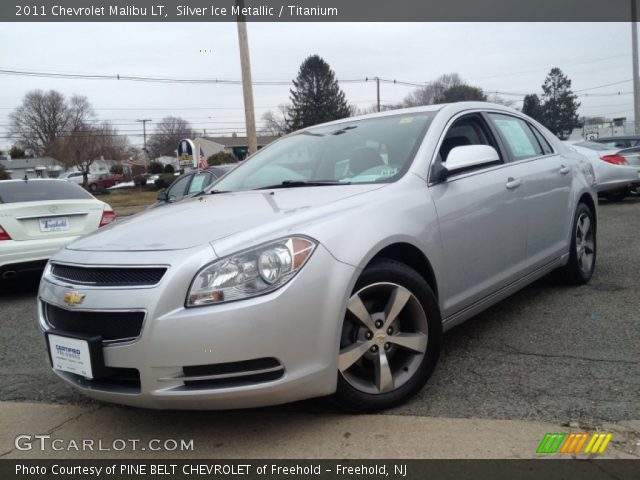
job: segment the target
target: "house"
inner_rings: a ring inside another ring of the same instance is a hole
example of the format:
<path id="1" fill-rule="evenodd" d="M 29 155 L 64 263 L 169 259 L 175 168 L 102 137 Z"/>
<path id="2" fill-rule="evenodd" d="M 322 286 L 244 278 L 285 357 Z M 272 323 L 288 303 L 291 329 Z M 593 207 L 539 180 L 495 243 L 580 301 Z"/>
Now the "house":
<path id="1" fill-rule="evenodd" d="M 202 149 L 205 156 L 207 158 L 214 154 L 222 151 L 233 154 L 239 161 L 243 160 L 248 155 L 248 141 L 246 136 L 232 136 L 228 137 L 195 137 L 194 144 Z M 258 148 L 259 149 L 280 138 L 276 136 L 263 136 L 257 138 Z"/>
<path id="2" fill-rule="evenodd" d="M 57 178 L 65 169 L 63 165 L 55 159 L 48 157 L 9 159 L 6 158 L 0 159 L 0 164 L 4 166 L 12 179 L 22 179 L 26 176 L 28 178 Z"/>

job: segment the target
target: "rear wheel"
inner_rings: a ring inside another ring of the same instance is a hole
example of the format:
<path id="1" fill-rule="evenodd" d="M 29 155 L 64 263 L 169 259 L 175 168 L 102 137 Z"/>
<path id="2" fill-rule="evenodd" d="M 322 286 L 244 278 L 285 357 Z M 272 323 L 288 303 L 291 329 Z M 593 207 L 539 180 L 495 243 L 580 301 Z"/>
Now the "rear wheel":
<path id="1" fill-rule="evenodd" d="M 435 296 L 425 279 L 407 265 L 391 260 L 381 260 L 375 262 L 362 273 L 349 300 L 342 331 L 338 363 L 339 373 L 337 392 L 334 397 L 335 402 L 348 410 L 366 412 L 386 409 L 406 401 L 422 388 L 435 368 L 439 355 L 441 340 L 441 321 Z"/>
<path id="2" fill-rule="evenodd" d="M 578 285 L 587 283 L 591 278 L 594 272 L 595 268 L 597 248 L 596 237 L 596 223 L 594 214 L 588 206 L 580 202 L 576 211 L 572 233 L 572 239 L 569 262 L 558 271 L 561 280 L 570 284 Z"/>

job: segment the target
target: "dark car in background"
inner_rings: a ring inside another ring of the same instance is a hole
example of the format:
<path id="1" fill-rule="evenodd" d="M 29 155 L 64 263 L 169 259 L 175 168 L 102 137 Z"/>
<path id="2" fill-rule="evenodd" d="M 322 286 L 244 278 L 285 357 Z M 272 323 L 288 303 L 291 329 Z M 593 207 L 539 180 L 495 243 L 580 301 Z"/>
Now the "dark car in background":
<path id="1" fill-rule="evenodd" d="M 186 173 L 178 177 L 167 189 L 160 192 L 157 197 L 157 201 L 151 205 L 151 208 L 176 202 L 193 194 L 200 192 L 231 170 L 235 165 L 227 165 L 213 166 L 200 171 L 194 171 Z"/>

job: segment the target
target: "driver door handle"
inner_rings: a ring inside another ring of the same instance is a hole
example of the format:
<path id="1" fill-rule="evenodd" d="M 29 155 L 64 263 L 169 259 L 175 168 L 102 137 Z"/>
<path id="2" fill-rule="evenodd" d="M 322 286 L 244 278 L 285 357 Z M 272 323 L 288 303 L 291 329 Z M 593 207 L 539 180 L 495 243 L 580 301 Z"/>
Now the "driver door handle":
<path id="1" fill-rule="evenodd" d="M 519 179 L 514 179 L 513 177 L 509 177 L 506 184 L 505 185 L 507 189 L 512 190 L 518 188 L 522 183 L 522 179 L 518 178 Z"/>
<path id="2" fill-rule="evenodd" d="M 559 170 L 562 175 L 565 175 L 569 173 L 570 172 L 570 168 L 564 165 L 561 165 L 560 170 Z"/>

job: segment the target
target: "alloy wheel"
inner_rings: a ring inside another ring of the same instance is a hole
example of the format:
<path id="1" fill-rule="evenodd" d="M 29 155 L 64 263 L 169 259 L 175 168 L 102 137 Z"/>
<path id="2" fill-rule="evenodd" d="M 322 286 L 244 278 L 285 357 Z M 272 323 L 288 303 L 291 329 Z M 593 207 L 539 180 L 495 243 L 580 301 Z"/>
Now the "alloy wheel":
<path id="1" fill-rule="evenodd" d="M 592 227 L 592 223 L 590 217 L 587 213 L 582 212 L 578 218 L 576 232 L 576 255 L 579 267 L 583 273 L 588 274 L 592 270 L 594 259 L 595 250 L 594 231 Z"/>
<path id="2" fill-rule="evenodd" d="M 414 375 L 420 366 L 427 351 L 428 337 L 428 321 L 424 309 L 415 295 L 401 285 L 386 282 L 368 285 L 353 294 L 349 300 L 342 334 L 338 364 L 340 373 L 349 384 L 361 392 L 372 394 L 388 393 L 400 387 Z"/>

